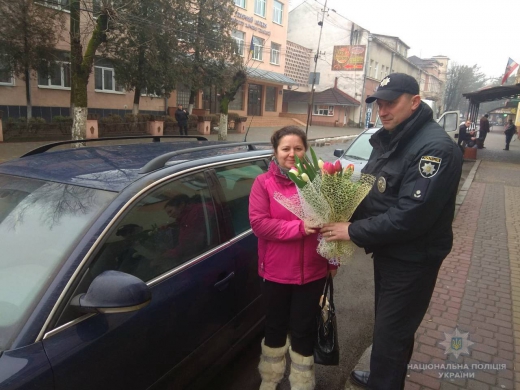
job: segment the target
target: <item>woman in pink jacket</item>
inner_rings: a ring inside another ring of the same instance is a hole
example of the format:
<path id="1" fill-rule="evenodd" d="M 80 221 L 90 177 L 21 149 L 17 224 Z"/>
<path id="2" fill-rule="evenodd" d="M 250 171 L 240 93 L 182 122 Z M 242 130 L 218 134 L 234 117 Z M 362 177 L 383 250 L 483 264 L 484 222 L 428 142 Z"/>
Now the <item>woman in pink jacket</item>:
<path id="1" fill-rule="evenodd" d="M 317 253 L 318 238 L 318 229 L 307 225 L 275 200 L 272 195 L 277 192 L 288 198 L 297 193 L 296 185 L 287 177 L 289 169 L 295 165 L 295 155 L 302 159 L 307 149 L 307 141 L 305 133 L 297 126 L 287 126 L 275 132 L 271 139 L 274 151 L 274 156 L 267 173 L 258 176 L 252 187 L 249 205 L 249 216 L 253 231 L 258 238 L 259 263 L 258 268 L 262 283 L 262 292 L 266 305 L 266 314 L 265 337 L 262 341 L 262 354 L 260 360 L 259 369 L 262 380 L 261 390 L 274 390 L 283 377 L 285 369 L 285 354 L 289 348 L 292 362 L 289 379 L 292 389 L 307 390 L 314 390 L 315 382 L 313 351 L 316 334 L 316 316 L 319 311 L 319 301 L 328 272 L 335 274 L 336 269 Z M 290 349 L 287 335 L 290 329 L 291 343 Z"/>

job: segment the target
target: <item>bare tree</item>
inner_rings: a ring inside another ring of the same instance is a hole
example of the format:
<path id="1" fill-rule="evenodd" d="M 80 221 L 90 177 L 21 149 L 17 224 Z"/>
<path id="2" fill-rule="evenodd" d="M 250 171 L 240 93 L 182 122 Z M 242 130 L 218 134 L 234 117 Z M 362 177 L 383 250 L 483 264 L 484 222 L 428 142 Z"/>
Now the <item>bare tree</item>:
<path id="1" fill-rule="evenodd" d="M 92 8 L 92 3 L 87 3 L 87 5 L 79 0 L 70 0 L 70 34 L 71 56 L 71 105 L 73 122 L 72 129 L 72 139 L 82 139 L 86 137 L 86 124 L 88 109 L 87 87 L 89 78 L 93 67 L 95 54 L 98 49 L 106 40 L 106 34 L 112 27 L 113 21 L 116 17 L 116 13 L 108 0 L 94 0 L 102 2 L 100 11 L 94 19 L 92 9 L 81 8 L 88 5 Z M 81 20 L 82 13 L 86 17 L 86 21 Z M 87 42 L 86 48 L 83 47 L 84 42 Z"/>
<path id="2" fill-rule="evenodd" d="M 137 1 L 117 0 L 115 4 L 121 3 L 122 7 L 118 13 L 118 19 L 113 28 L 108 34 L 108 38 L 104 53 L 114 64 L 116 81 L 127 90 L 134 90 L 133 115 L 138 114 L 141 95 L 160 96 L 168 97 L 171 91 L 175 89 L 179 76 L 179 57 L 183 49 L 179 43 L 180 27 L 180 21 L 184 20 L 190 12 L 188 0 L 141 0 Z"/>
<path id="3" fill-rule="evenodd" d="M 27 119 L 32 118 L 31 81 L 35 71 L 41 71 L 45 77 L 53 68 L 43 65 L 53 64 L 56 59 L 55 48 L 65 27 L 65 19 L 63 11 L 36 3 L 32 0 L 0 0 L 0 72 L 11 73 L 25 81 L 26 89 Z"/>
<path id="4" fill-rule="evenodd" d="M 467 102 L 462 95 L 463 93 L 475 91 L 485 85 L 487 79 L 485 75 L 480 72 L 480 68 L 476 65 L 470 66 L 453 63 L 448 70 L 445 93 L 445 111 L 456 110 L 467 111 Z"/>

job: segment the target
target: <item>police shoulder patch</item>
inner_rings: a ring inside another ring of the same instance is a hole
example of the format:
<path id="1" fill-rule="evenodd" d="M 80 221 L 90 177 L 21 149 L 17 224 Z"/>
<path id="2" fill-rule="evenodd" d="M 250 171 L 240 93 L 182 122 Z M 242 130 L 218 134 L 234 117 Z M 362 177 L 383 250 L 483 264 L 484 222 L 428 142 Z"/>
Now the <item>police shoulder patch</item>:
<path id="1" fill-rule="evenodd" d="M 423 156 L 419 163 L 419 171 L 422 177 L 426 178 L 430 178 L 436 175 L 441 165 L 442 159 L 437 157 L 431 156 Z"/>

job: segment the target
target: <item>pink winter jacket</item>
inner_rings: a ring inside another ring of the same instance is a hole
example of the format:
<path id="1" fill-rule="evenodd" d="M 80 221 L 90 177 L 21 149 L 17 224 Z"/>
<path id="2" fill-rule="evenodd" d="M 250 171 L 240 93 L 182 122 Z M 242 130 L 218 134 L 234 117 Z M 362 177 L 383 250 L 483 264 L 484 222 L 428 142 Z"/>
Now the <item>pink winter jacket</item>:
<path id="1" fill-rule="evenodd" d="M 249 216 L 252 229 L 258 239 L 258 247 L 259 257 L 258 272 L 261 277 L 270 281 L 286 284 L 305 284 L 325 277 L 330 269 L 336 269 L 337 267 L 330 265 L 327 260 L 318 254 L 316 250 L 318 243 L 318 233 L 306 236 L 304 232 L 304 223 L 274 199 L 273 194 L 277 191 L 286 197 L 294 195 L 297 191 L 295 184 L 282 173 L 276 162 L 271 162 L 268 172 L 257 177 L 251 189 L 249 205 Z"/>

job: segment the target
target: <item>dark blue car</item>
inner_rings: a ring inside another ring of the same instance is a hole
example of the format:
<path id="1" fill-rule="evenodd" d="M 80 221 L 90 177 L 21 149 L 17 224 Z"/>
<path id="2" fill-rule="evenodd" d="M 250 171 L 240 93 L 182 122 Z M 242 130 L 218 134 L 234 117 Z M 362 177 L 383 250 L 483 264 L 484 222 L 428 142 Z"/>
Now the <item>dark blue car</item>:
<path id="1" fill-rule="evenodd" d="M 248 198 L 253 180 L 267 169 L 271 151 L 253 145 L 183 140 L 164 141 L 58 150 L 39 149 L 23 157 L 0 165 L 0 389 L 97 389 L 178 389 L 199 387 L 242 346 L 261 330 L 264 315 L 260 303 L 260 285 L 257 273 L 257 241 L 250 228 L 248 217 Z"/>

